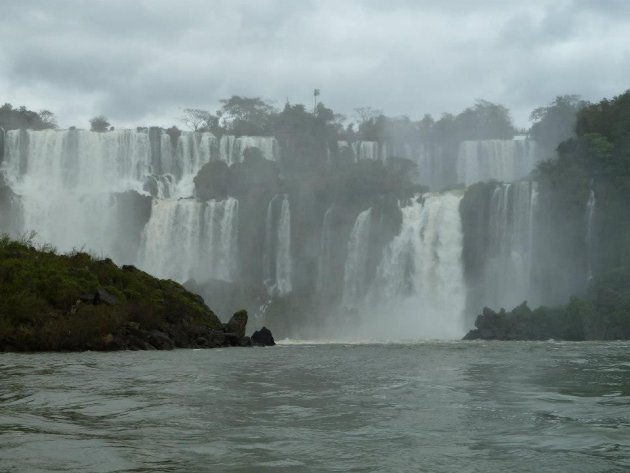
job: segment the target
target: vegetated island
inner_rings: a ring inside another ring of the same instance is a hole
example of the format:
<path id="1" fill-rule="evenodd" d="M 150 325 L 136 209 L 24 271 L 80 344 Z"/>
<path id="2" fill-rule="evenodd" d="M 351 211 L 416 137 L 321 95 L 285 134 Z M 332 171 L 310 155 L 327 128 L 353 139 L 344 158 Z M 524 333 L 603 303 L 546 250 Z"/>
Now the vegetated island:
<path id="1" fill-rule="evenodd" d="M 468 332 L 463 340 L 546 340 L 550 339 L 576 341 L 591 340 L 630 340 L 630 268 L 623 267 L 609 272 L 592 280 L 586 294 L 580 298 L 572 298 L 568 305 L 552 308 L 542 306 L 532 311 L 525 302 L 507 313 L 503 308 L 498 313 L 485 307 L 482 314 L 477 317 L 474 329 Z"/>
<path id="2" fill-rule="evenodd" d="M 170 280 L 160 280 L 132 266 L 119 267 L 109 259 L 98 259 L 84 252 L 76 252 L 66 255 L 58 255 L 53 248 L 45 246 L 37 248 L 32 244 L 32 238 L 15 241 L 4 235 L 0 240 L 0 351 L 33 351 L 138 350 L 188 348 L 210 348 L 232 346 L 273 345 L 274 341 L 270 331 L 264 328 L 249 337 L 245 335 L 248 316 L 246 311 L 238 311 L 226 325 L 208 308 L 201 297 L 188 291 L 182 285 Z"/>

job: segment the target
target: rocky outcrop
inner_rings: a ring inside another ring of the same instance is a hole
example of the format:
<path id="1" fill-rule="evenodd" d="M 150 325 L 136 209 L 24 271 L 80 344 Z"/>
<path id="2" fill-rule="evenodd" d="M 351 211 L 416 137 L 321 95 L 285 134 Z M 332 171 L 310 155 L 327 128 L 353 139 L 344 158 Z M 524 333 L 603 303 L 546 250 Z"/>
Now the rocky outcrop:
<path id="1" fill-rule="evenodd" d="M 221 200 L 226 198 L 228 194 L 228 165 L 222 161 L 211 161 L 203 166 L 194 178 L 195 191 L 196 197 L 200 200 L 205 201 L 213 199 Z"/>
<path id="2" fill-rule="evenodd" d="M 247 311 L 243 310 L 240 310 L 233 315 L 228 322 L 224 327 L 224 331 L 229 334 L 233 334 L 239 339 L 245 337 L 245 332 L 248 319 Z"/>
<path id="3" fill-rule="evenodd" d="M 251 341 L 254 346 L 275 346 L 275 341 L 271 332 L 267 327 L 263 327 L 258 331 L 254 332 L 251 337 Z"/>

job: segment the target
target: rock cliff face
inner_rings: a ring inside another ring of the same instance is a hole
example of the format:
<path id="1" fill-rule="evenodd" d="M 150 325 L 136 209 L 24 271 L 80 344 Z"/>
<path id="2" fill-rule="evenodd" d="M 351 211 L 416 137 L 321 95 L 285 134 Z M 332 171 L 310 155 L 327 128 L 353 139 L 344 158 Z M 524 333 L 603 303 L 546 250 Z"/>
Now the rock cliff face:
<path id="1" fill-rule="evenodd" d="M 225 326 L 206 305 L 201 297 L 186 290 L 179 284 L 169 280 L 159 280 L 132 266 L 117 267 L 110 259 L 98 260 L 85 253 L 76 252 L 69 255 L 58 255 L 49 247 L 35 248 L 27 242 L 14 242 L 5 237 L 0 242 L 0 351 L 60 351 L 140 349 L 209 348 L 224 346 L 251 346 L 251 341 L 246 337 L 247 311 L 238 311 Z"/>

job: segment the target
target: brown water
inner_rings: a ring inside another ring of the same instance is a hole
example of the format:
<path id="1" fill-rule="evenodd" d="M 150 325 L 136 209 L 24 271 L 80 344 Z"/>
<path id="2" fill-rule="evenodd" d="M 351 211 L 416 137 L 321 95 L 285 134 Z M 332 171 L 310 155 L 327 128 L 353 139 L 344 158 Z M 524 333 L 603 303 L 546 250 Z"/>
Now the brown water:
<path id="1" fill-rule="evenodd" d="M 273 472 L 375 471 L 384 472 L 615 472 L 630 471 L 630 343 L 428 342 L 415 344 L 362 345 L 294 344 L 272 348 L 153 352 L 50 354 L 0 354 L 0 471 L 5 472 L 149 472 Z"/>

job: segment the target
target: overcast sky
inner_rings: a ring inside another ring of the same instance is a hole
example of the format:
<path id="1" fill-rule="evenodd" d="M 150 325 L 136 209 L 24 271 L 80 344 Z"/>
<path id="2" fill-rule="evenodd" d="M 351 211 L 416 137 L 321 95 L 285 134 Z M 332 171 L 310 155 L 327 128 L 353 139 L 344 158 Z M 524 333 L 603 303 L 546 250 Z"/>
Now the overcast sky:
<path id="1" fill-rule="evenodd" d="M 528 126 L 528 112 L 562 94 L 578 94 L 591 101 L 616 95 L 630 88 L 630 0 L 475 0 L 344 0 L 214 0 L 210 1 L 160 0 L 54 1 L 0 0 L 0 101 L 56 112 L 61 126 L 87 127 L 88 118 L 103 113 L 118 127 L 149 124 L 181 126 L 181 109 L 191 107 L 216 111 L 220 99 L 233 95 L 260 96 L 282 106 L 286 100 L 311 104 L 313 88 L 321 89 L 321 100 L 337 111 L 352 116 L 356 107 L 371 106 L 390 115 L 420 117 L 425 114 L 457 113 L 481 98 L 509 107 L 518 126 Z"/>

